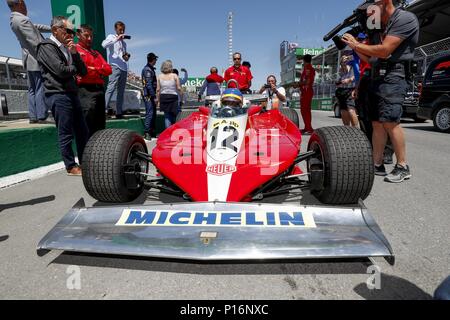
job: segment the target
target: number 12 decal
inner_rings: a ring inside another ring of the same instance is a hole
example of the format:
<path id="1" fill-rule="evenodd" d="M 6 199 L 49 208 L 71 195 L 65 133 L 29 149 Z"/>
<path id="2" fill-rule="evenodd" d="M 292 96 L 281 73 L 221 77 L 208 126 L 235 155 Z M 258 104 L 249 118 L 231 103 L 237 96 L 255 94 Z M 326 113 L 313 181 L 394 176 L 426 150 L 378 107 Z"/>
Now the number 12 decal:
<path id="1" fill-rule="evenodd" d="M 237 153 L 238 152 L 238 148 L 237 147 L 233 145 L 233 143 L 239 140 L 239 131 L 235 128 L 231 126 L 226 126 L 221 128 L 223 132 L 230 133 L 232 134 L 228 136 L 228 138 L 222 140 L 218 148 L 217 141 L 218 143 L 219 129 L 220 127 L 215 128 L 211 133 L 211 151 L 217 148 L 224 149 L 228 149 L 232 150 Z"/>

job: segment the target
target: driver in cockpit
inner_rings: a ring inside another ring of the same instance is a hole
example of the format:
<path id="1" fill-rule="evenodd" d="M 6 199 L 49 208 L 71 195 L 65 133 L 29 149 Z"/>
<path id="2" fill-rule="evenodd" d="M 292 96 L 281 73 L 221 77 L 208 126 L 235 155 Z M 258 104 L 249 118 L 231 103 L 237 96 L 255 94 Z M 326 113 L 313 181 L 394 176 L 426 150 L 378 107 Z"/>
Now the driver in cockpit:
<path id="1" fill-rule="evenodd" d="M 223 93 L 221 99 L 222 106 L 226 106 L 237 107 L 241 108 L 243 104 L 243 96 L 240 90 L 236 89 L 233 89 L 229 88 L 231 89 L 226 89 Z"/>
<path id="2" fill-rule="evenodd" d="M 242 94 L 240 90 L 236 89 L 229 88 L 224 91 L 221 97 L 220 104 L 219 112 L 218 117 L 234 117 L 240 115 L 244 112 L 243 107 L 244 99 Z"/>

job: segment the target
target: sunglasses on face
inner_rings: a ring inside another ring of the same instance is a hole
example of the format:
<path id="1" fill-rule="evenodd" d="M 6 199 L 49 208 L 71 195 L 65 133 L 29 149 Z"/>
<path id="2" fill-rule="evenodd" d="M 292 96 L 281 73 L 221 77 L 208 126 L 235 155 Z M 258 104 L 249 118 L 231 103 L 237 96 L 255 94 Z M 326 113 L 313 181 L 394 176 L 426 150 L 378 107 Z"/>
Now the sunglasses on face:
<path id="1" fill-rule="evenodd" d="M 76 32 L 73 30 L 69 28 L 66 28 L 62 26 L 58 28 L 63 29 L 64 29 L 67 34 L 74 36 L 76 35 Z"/>
<path id="2" fill-rule="evenodd" d="M 240 61 L 242 59 L 240 58 L 233 58 L 234 61 Z"/>

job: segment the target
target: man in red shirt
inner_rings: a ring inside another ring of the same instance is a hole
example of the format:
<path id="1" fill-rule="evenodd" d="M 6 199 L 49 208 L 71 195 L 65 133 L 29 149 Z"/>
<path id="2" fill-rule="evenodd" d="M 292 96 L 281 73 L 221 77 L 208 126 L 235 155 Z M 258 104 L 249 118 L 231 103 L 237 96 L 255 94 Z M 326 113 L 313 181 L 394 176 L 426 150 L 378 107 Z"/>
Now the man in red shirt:
<path id="1" fill-rule="evenodd" d="M 233 79 L 237 81 L 239 86 L 239 90 L 243 93 L 248 93 L 252 84 L 253 77 L 251 71 L 246 67 L 241 65 L 242 58 L 240 53 L 236 52 L 233 56 L 234 65 L 225 71 L 224 78 L 227 84 L 229 80 Z M 236 88 L 236 85 L 234 83 L 230 83 L 230 88 Z"/>
<path id="2" fill-rule="evenodd" d="M 300 103 L 301 109 L 301 113 L 305 126 L 301 133 L 307 134 L 311 134 L 314 130 L 312 126 L 312 118 L 311 107 L 312 101 L 314 94 L 313 88 L 315 77 L 315 70 L 311 64 L 312 60 L 312 55 L 306 55 L 303 57 L 304 67 L 301 77 L 300 86 L 301 96 Z"/>
<path id="3" fill-rule="evenodd" d="M 105 99 L 104 78 L 112 74 L 112 69 L 99 52 L 92 49 L 93 37 L 93 29 L 88 25 L 81 25 L 77 33 L 78 40 L 77 50 L 86 66 L 88 73 L 82 77 L 77 77 L 77 83 L 79 87 L 79 96 L 85 119 L 89 129 L 90 138 L 96 132 L 105 129 L 106 124 L 105 109 L 104 111 Z"/>

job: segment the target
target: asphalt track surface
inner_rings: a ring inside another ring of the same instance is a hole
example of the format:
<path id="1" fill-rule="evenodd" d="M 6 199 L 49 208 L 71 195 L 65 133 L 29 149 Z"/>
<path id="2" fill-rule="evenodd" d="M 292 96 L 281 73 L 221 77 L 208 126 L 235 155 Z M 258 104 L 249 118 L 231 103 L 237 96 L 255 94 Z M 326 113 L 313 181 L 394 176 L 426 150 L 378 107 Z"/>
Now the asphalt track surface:
<path id="1" fill-rule="evenodd" d="M 449 171 L 450 135 L 433 132 L 431 123 L 421 124 L 405 121 L 408 155 L 414 178 L 402 184 L 387 184 L 377 177 L 373 191 L 365 203 L 390 242 L 396 255 L 396 264 L 393 268 L 380 258 L 374 261 L 381 270 L 381 290 L 369 290 L 367 285 L 369 261 L 351 261 L 337 262 L 305 261 L 265 263 L 211 264 L 136 258 L 71 254 L 55 251 L 40 258 L 36 253 L 36 246 L 39 241 L 82 196 L 88 206 L 95 204 L 95 200 L 88 196 L 80 178 L 69 177 L 61 171 L 36 180 L 0 190 L 0 299 L 198 299 L 202 300 L 223 299 L 406 299 L 430 299 L 435 289 L 450 273 L 450 243 L 449 239 L 450 223 Z M 313 112 L 315 127 L 340 125 L 340 120 L 332 118 L 329 112 Z M 81 290 L 67 288 L 67 280 L 74 270 L 72 266 L 80 267 Z M 150 192 L 147 200 L 170 202 L 171 198 L 159 198 Z"/>

